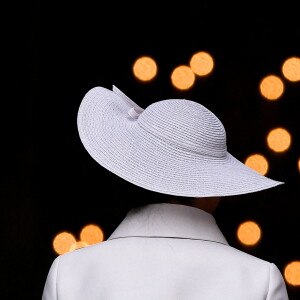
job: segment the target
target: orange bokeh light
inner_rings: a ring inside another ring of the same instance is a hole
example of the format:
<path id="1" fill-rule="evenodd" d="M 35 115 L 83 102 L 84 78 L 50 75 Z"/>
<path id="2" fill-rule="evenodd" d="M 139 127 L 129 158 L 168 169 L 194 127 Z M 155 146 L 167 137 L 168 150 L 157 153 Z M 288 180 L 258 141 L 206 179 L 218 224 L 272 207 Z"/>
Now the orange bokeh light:
<path id="1" fill-rule="evenodd" d="M 277 76 L 273 75 L 269 75 L 264 78 L 263 79 L 260 84 L 260 89 L 261 93 L 266 99 L 271 100 L 276 100 L 283 94 L 284 90 L 284 85 L 281 79 Z"/>
<path id="2" fill-rule="evenodd" d="M 80 237 L 81 241 L 83 241 L 90 245 L 91 245 L 102 242 L 104 238 L 104 236 L 103 232 L 100 227 L 96 225 L 90 224 L 91 225 L 87 225 L 81 230 Z"/>
<path id="3" fill-rule="evenodd" d="M 150 57 L 146 56 L 144 56 L 139 58 L 135 61 L 135 62 L 133 66 L 133 72 L 136 77 L 137 78 L 142 81 L 149 81 L 153 79 L 156 76 L 157 72 L 157 65 L 155 61 L 155 60 Z"/>
<path id="4" fill-rule="evenodd" d="M 285 151 L 290 147 L 291 141 L 291 136 L 289 132 L 286 129 L 282 128 L 277 128 L 272 130 L 271 130 L 267 136 L 267 143 L 270 149 L 271 149 L 276 152 L 281 152 Z"/>
<path id="5" fill-rule="evenodd" d="M 265 176 L 268 170 L 268 162 L 266 158 L 262 155 L 258 154 L 255 154 L 251 155 L 246 159 L 245 164 L 246 165 L 252 169 Z"/>
<path id="6" fill-rule="evenodd" d="M 300 261 L 293 261 L 286 265 L 285 269 L 284 270 L 284 276 L 286 281 L 290 284 L 294 286 L 300 286 Z"/>
<path id="7" fill-rule="evenodd" d="M 76 239 L 75 238 L 71 233 L 67 232 L 62 232 L 58 234 L 57 234 L 54 239 L 53 242 L 53 247 L 56 253 L 61 254 L 59 255 L 69 252 L 70 248 L 72 245 L 72 244 L 76 243 Z"/>
<path id="8" fill-rule="evenodd" d="M 239 225 L 237 232 L 237 236 L 241 243 L 248 246 L 252 246 L 256 244 L 257 244 L 261 237 L 261 230 L 258 224 L 252 221 L 246 221 Z"/>
<path id="9" fill-rule="evenodd" d="M 89 246 L 89 244 L 83 241 L 77 241 L 71 245 L 69 249 L 69 252 L 85 247 Z"/>
<path id="10" fill-rule="evenodd" d="M 214 65 L 214 61 L 212 57 L 209 53 L 202 51 L 193 55 L 190 61 L 190 66 L 192 70 L 196 75 L 203 76 L 208 75 L 213 69 Z"/>
<path id="11" fill-rule="evenodd" d="M 171 81 L 173 85 L 177 88 L 181 90 L 185 90 L 188 89 L 193 86 L 195 79 L 195 75 L 193 71 L 192 71 L 190 67 L 183 65 L 176 67 L 173 71 L 171 75 Z"/>
<path id="12" fill-rule="evenodd" d="M 298 57 L 291 57 L 287 59 L 286 59 L 283 64 L 282 67 L 282 72 L 285 78 L 292 82 L 299 81 L 300 81 L 300 58 Z"/>

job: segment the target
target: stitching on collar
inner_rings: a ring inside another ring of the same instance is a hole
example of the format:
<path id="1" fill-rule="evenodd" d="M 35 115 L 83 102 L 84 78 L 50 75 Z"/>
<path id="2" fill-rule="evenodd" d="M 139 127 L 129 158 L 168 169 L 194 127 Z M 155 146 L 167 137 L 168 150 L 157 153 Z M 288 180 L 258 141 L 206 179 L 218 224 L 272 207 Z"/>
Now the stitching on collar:
<path id="1" fill-rule="evenodd" d="M 106 241 L 109 241 L 115 239 L 126 238 L 130 237 L 134 237 L 151 238 L 166 238 L 181 239 L 198 240 L 204 241 L 213 242 L 221 244 L 228 246 L 227 244 L 217 241 L 204 239 L 193 238 L 179 237 L 177 237 L 161 236 L 123 236 L 121 237 L 111 238 Z"/>

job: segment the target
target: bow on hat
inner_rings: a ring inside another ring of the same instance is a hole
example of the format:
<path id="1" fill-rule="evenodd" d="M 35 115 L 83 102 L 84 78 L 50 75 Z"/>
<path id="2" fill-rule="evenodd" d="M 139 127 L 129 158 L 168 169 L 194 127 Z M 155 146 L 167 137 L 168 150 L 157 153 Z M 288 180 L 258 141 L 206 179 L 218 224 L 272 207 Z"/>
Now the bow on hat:
<path id="1" fill-rule="evenodd" d="M 145 110 L 142 108 L 138 105 L 126 95 L 120 90 L 115 86 L 113 85 L 112 91 L 116 94 L 130 106 L 130 108 L 128 111 L 129 116 L 134 119 L 136 119 L 140 116 L 139 115 Z"/>

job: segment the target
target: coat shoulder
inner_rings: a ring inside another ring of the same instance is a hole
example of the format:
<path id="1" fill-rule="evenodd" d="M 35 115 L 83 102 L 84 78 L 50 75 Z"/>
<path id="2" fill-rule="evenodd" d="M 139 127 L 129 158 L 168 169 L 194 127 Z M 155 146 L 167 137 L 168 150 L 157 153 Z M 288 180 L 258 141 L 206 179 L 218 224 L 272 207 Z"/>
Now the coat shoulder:
<path id="1" fill-rule="evenodd" d="M 250 263 L 250 264 L 254 263 L 255 264 L 259 264 L 270 267 L 270 263 L 272 263 L 268 261 L 253 255 L 236 248 L 232 246 L 228 246 L 232 256 L 236 257 L 236 259 L 243 260 L 244 260 Z"/>

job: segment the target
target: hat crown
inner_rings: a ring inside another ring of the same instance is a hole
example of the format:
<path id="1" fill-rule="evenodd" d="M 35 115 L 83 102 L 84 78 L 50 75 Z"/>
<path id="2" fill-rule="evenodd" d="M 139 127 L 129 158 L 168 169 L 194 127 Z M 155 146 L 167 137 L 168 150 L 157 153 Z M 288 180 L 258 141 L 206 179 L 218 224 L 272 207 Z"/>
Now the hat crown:
<path id="1" fill-rule="evenodd" d="M 224 126 L 221 122 L 212 112 L 202 105 L 194 101 L 182 99 L 169 99 L 156 102 L 148 106 L 139 117 L 137 121 L 145 130 L 166 142 L 189 151 L 204 155 L 216 157 L 224 157 L 227 151 L 226 140 L 226 134 Z"/>

